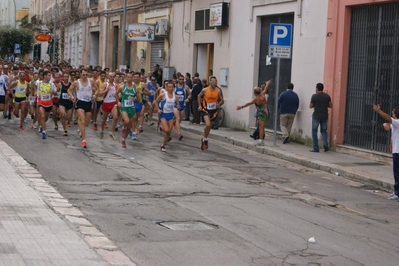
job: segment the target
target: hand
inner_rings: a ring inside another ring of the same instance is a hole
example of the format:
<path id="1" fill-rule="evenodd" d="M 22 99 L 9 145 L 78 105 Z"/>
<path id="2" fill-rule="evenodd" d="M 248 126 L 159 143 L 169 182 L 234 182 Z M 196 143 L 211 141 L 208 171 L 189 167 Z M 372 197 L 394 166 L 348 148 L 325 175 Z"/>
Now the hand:
<path id="1" fill-rule="evenodd" d="M 267 85 L 271 84 L 271 80 L 268 80 L 268 82 L 267 80 L 265 84 Z"/>
<path id="2" fill-rule="evenodd" d="M 117 104 L 119 108 L 121 107 L 121 103 L 119 101 L 118 104 Z"/>
<path id="3" fill-rule="evenodd" d="M 241 106 L 237 106 L 236 109 L 237 111 L 242 109 Z"/>
<path id="4" fill-rule="evenodd" d="M 390 124 L 388 123 L 383 123 L 383 128 L 387 131 L 391 130 L 390 129 Z"/>
<path id="5" fill-rule="evenodd" d="M 185 101 L 187 103 L 191 100 L 187 98 Z"/>
<path id="6" fill-rule="evenodd" d="M 198 107 L 198 111 L 202 111 L 202 107 Z"/>
<path id="7" fill-rule="evenodd" d="M 377 105 L 373 105 L 373 110 L 377 112 L 380 110 L 380 106 L 378 103 Z"/>

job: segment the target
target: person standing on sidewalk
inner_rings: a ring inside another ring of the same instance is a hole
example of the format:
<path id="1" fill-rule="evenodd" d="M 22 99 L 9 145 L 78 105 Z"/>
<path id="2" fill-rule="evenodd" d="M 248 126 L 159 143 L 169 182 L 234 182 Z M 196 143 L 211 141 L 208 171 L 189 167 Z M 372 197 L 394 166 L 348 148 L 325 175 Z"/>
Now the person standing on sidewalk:
<path id="1" fill-rule="evenodd" d="M 268 90 L 272 80 L 268 80 L 266 83 L 265 87 L 255 87 L 254 90 L 254 95 L 255 97 L 249 102 L 241 106 L 237 106 L 236 110 L 240 110 L 244 108 L 253 104 L 255 104 L 257 110 L 258 116 L 258 123 L 260 135 L 259 133 L 259 139 L 256 145 L 260 146 L 264 145 L 263 141 L 265 133 L 264 128 L 265 130 L 265 125 L 268 119 L 269 115 L 266 96 L 265 95 Z"/>
<path id="2" fill-rule="evenodd" d="M 200 114 L 198 110 L 199 105 L 198 100 L 198 96 L 202 89 L 202 87 L 201 80 L 198 78 L 194 78 L 194 84 L 191 95 L 192 95 L 193 116 L 193 120 L 191 122 L 195 124 L 200 124 Z"/>
<path id="3" fill-rule="evenodd" d="M 286 91 L 281 93 L 278 99 L 278 108 L 280 111 L 280 126 L 283 136 L 283 144 L 289 143 L 289 141 L 291 130 L 295 117 L 297 111 L 299 107 L 299 98 L 297 94 L 293 91 L 294 87 L 294 83 L 288 83 L 286 87 Z"/>
<path id="4" fill-rule="evenodd" d="M 399 201 L 399 119 L 398 121 L 399 115 L 399 106 L 395 107 L 392 112 L 392 117 L 388 114 L 384 112 L 380 109 L 380 105 L 373 105 L 373 110 L 375 111 L 383 118 L 388 122 L 383 124 L 384 129 L 387 130 L 391 129 L 392 133 L 392 150 L 393 164 L 394 186 L 394 192 L 387 197 L 391 200 Z"/>
<path id="5" fill-rule="evenodd" d="M 328 108 L 332 108 L 331 98 L 328 94 L 323 92 L 325 86 L 321 83 L 316 83 L 316 93 L 312 95 L 311 100 L 309 107 L 314 109 L 312 117 L 312 129 L 313 149 L 309 152 L 319 152 L 318 138 L 317 131 L 320 124 L 320 131 L 322 136 L 323 142 L 323 147 L 325 152 L 329 151 L 327 136 L 328 111 Z"/>

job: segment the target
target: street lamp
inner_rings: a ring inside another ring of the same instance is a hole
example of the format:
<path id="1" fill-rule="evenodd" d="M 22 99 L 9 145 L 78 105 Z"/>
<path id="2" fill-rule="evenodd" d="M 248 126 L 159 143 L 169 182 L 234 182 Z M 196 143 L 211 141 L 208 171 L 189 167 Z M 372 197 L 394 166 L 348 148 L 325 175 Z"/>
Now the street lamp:
<path id="1" fill-rule="evenodd" d="M 125 58 L 125 54 L 126 36 L 126 10 L 127 0 L 124 0 L 123 12 L 122 25 L 122 43 L 121 60 L 121 64 L 124 65 L 125 65 L 126 60 Z"/>
<path id="2" fill-rule="evenodd" d="M 56 29 L 57 13 L 58 9 L 57 11 L 57 0 L 55 0 L 54 11 L 54 23 L 53 36 L 54 34 L 53 39 L 53 64 L 57 63 L 56 62 L 56 57 L 55 59 L 56 51 L 56 46 L 57 40 Z"/>

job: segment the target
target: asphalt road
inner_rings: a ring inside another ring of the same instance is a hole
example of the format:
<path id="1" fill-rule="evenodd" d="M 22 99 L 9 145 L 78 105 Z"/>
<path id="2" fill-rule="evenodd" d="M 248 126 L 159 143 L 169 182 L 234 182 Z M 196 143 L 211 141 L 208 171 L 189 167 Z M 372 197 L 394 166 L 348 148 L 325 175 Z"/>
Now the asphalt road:
<path id="1" fill-rule="evenodd" d="M 199 148 L 200 136 L 183 132 L 183 141 L 177 141 L 175 132 L 165 154 L 159 151 L 162 135 L 156 133 L 155 127 L 145 126 L 137 141 L 129 140 L 127 149 L 123 149 L 118 141 L 109 140 L 107 133 L 102 141 L 88 128 L 88 149 L 81 149 L 75 125 L 69 131 L 70 137 L 62 137 L 62 131 L 48 130 L 48 139 L 42 140 L 35 130 L 27 129 L 19 132 L 17 120 L 10 121 L 0 118 L 0 137 L 29 162 L 65 197 L 79 208 L 92 223 L 119 246 L 123 252 L 139 265 L 238 265 L 396 265 L 399 259 L 398 218 L 399 203 L 387 200 L 385 192 L 323 172 L 310 169 L 228 144 L 210 140 L 209 150 L 201 152 Z M 308 243 L 309 237 L 315 237 L 316 243 Z M 48 122 L 48 127 L 52 128 L 52 122 Z"/>

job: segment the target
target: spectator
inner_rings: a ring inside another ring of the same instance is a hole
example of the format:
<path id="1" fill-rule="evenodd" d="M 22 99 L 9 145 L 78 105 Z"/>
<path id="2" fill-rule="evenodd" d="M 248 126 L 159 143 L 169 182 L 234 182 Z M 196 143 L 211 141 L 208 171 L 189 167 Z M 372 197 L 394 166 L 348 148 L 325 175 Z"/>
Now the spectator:
<path id="1" fill-rule="evenodd" d="M 282 133 L 283 140 L 283 144 L 289 143 L 289 141 L 291 130 L 295 117 L 297 111 L 299 106 L 299 98 L 297 94 L 293 91 L 294 87 L 294 84 L 290 83 L 286 87 L 286 91 L 281 93 L 278 99 L 278 108 L 280 111 L 280 126 Z"/>
<path id="2" fill-rule="evenodd" d="M 192 102 L 193 116 L 193 120 L 191 120 L 191 123 L 198 124 L 200 124 L 200 113 L 198 110 L 199 105 L 198 100 L 198 96 L 202 89 L 203 89 L 201 81 L 199 78 L 194 78 L 193 83 L 194 81 L 194 85 L 193 87 L 191 97 L 192 95 Z"/>
<path id="3" fill-rule="evenodd" d="M 328 108 L 332 108 L 332 104 L 330 96 L 326 93 L 323 92 L 324 86 L 322 83 L 317 83 L 316 88 L 316 93 L 312 95 L 311 100 L 309 107 L 314 109 L 312 117 L 312 129 L 313 149 L 309 152 L 319 152 L 318 138 L 317 131 L 320 124 L 320 131 L 322 136 L 323 142 L 323 148 L 326 153 L 329 149 L 327 137 L 328 110 Z"/>

